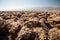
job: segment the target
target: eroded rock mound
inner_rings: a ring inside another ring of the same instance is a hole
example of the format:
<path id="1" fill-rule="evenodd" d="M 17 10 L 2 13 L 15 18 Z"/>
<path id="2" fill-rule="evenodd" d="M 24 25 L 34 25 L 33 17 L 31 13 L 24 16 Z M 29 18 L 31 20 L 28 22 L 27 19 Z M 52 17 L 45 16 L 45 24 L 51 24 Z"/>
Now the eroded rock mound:
<path id="1" fill-rule="evenodd" d="M 0 40 L 60 40 L 60 11 L 55 11 L 57 12 L 53 11 L 0 11 Z"/>

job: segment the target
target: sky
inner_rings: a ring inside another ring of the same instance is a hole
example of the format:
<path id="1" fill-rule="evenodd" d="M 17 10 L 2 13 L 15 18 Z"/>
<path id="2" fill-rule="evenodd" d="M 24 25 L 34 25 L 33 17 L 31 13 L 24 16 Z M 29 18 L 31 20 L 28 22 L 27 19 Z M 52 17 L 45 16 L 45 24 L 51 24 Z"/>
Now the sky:
<path id="1" fill-rule="evenodd" d="M 58 7 L 56 8 L 60 7 L 60 0 L 0 0 L 0 10 L 14 10 L 27 9 L 32 8 L 36 7 L 34 8 L 41 7 L 39 8 L 46 7 Z"/>

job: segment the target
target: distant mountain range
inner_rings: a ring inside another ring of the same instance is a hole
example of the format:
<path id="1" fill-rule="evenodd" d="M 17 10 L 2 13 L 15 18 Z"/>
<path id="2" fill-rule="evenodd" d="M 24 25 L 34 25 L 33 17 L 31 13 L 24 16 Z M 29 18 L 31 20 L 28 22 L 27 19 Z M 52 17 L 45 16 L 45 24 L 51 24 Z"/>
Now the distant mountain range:
<path id="1" fill-rule="evenodd" d="M 60 10 L 60 7 L 33 7 L 31 8 L 27 8 L 21 10 Z"/>
<path id="2" fill-rule="evenodd" d="M 22 11 L 27 10 L 60 10 L 60 7 L 31 7 L 29 8 L 19 9 L 7 10 L 2 10 L 5 11 L 15 11 L 24 10 Z"/>
<path id="3" fill-rule="evenodd" d="M 30 9 L 33 10 L 60 10 L 60 7 L 36 7 L 32 8 L 28 8 Z"/>

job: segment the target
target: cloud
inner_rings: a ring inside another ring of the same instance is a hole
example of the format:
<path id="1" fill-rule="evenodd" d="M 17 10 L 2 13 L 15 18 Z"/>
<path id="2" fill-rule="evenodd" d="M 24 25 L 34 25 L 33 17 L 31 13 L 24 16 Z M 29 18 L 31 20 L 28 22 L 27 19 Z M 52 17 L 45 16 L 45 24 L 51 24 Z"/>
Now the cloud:
<path id="1" fill-rule="evenodd" d="M 60 2 L 57 0 L 0 0 L 0 10 L 7 10 L 5 9 L 10 10 L 15 9 L 13 10 L 18 9 L 24 9 L 37 7 L 60 7 L 59 4 L 60 6 Z"/>

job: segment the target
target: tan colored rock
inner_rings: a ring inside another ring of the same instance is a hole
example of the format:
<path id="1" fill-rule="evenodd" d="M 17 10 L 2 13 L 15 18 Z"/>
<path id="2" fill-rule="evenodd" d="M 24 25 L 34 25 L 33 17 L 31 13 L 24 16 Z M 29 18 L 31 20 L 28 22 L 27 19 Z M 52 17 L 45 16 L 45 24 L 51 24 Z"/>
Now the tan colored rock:
<path id="1" fill-rule="evenodd" d="M 53 28 L 49 30 L 48 34 L 49 36 L 48 35 L 49 38 L 47 39 L 52 40 L 60 40 L 60 29 L 57 28 Z"/>

